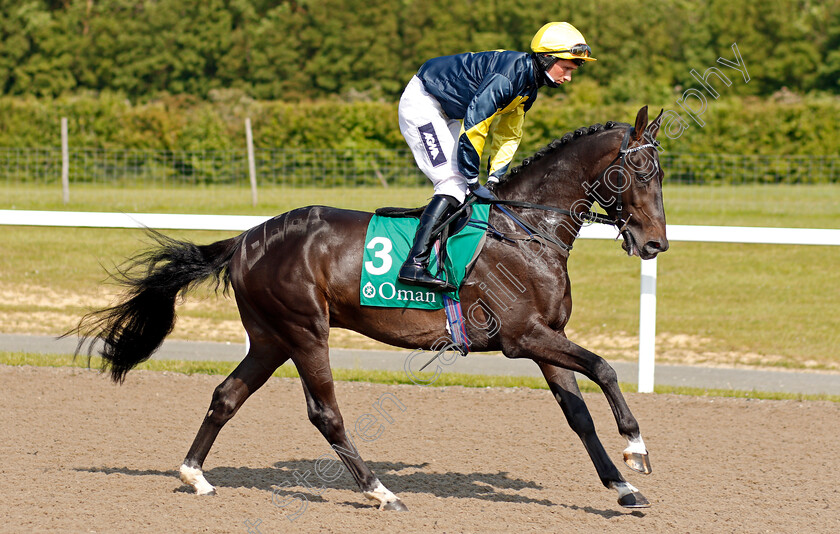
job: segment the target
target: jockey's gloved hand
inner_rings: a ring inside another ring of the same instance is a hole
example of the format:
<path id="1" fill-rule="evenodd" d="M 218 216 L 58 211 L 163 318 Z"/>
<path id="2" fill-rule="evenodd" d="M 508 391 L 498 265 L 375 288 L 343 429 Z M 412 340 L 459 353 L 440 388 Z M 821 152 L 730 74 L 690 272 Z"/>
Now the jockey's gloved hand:
<path id="1" fill-rule="evenodd" d="M 473 195 L 480 199 L 485 200 L 497 200 L 496 196 L 489 190 L 485 187 L 481 185 L 477 179 L 467 183 L 468 186 Z"/>

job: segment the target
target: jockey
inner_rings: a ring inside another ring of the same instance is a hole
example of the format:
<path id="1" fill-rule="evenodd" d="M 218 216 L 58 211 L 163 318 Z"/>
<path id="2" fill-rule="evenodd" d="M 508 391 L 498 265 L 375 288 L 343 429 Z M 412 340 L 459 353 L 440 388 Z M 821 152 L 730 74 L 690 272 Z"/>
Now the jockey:
<path id="1" fill-rule="evenodd" d="M 413 246 L 397 277 L 400 282 L 427 287 L 439 291 L 454 291 L 452 285 L 431 275 L 428 268 L 433 240 L 432 229 L 464 201 L 468 190 L 480 199 L 491 200 L 495 196 L 478 182 L 479 166 L 492 122 L 498 118 L 489 149 L 487 185 L 497 183 L 505 173 L 520 143 L 524 116 L 536 100 L 538 88 L 544 85 L 555 88 L 571 80 L 573 72 L 586 61 L 595 61 L 582 34 L 568 22 L 550 22 L 538 30 L 531 43 L 532 54 L 512 51 L 494 51 L 453 55 L 431 59 L 422 66 L 406 87 L 399 104 L 399 125 L 420 169 L 433 183 L 435 193 L 422 215 Z"/>

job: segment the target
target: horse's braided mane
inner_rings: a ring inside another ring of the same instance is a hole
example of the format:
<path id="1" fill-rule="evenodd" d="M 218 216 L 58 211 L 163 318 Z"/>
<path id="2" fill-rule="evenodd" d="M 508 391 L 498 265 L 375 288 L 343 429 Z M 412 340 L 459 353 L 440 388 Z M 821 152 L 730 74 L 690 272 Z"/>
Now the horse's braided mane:
<path id="1" fill-rule="evenodd" d="M 627 124 L 613 121 L 609 121 L 605 124 L 596 123 L 588 127 L 582 127 L 567 133 L 561 137 L 554 140 L 531 156 L 524 159 L 520 165 L 510 170 L 499 182 L 501 184 L 514 179 L 523 171 L 525 167 L 567 145 L 570 141 L 586 135 L 591 135 L 600 131 L 613 129 L 619 126 L 630 126 Z"/>

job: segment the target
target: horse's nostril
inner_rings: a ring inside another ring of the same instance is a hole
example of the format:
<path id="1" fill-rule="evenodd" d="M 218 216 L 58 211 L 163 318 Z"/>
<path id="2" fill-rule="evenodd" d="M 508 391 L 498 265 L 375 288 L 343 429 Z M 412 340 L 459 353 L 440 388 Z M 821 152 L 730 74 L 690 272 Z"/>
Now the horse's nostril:
<path id="1" fill-rule="evenodd" d="M 666 251 L 669 247 L 667 240 L 661 241 L 652 240 L 646 243 L 645 248 L 649 251 L 662 252 Z"/>

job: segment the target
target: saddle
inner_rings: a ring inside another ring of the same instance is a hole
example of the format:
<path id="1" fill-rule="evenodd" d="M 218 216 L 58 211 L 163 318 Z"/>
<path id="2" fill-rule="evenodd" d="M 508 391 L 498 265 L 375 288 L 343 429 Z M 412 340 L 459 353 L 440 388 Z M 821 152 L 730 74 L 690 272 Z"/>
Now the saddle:
<path id="1" fill-rule="evenodd" d="M 447 219 L 455 217 L 447 226 L 436 230 L 436 234 L 439 240 L 437 250 L 439 258 L 437 275 L 440 275 L 447 256 L 447 246 L 449 237 L 454 236 L 465 227 L 469 223 L 472 212 L 472 204 L 463 204 L 454 211 L 448 214 Z M 391 218 L 419 218 L 425 209 L 425 206 L 416 208 L 385 207 L 379 208 L 375 211 L 376 215 Z"/>
<path id="2" fill-rule="evenodd" d="M 425 206 L 414 208 L 392 207 L 381 207 L 375 210 L 375 214 L 383 217 L 394 218 L 419 218 L 425 209 Z M 472 204 L 457 208 L 462 211 L 457 217 L 450 222 L 446 230 L 447 236 L 453 236 L 459 232 L 469 223 L 472 213 Z"/>

